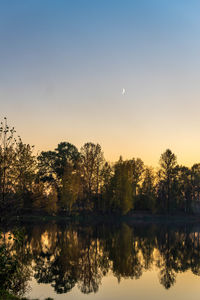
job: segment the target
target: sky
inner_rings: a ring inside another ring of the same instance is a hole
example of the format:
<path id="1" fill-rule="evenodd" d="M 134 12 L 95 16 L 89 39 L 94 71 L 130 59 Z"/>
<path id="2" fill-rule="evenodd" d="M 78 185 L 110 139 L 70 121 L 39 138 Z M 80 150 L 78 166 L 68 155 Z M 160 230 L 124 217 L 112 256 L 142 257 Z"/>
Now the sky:
<path id="1" fill-rule="evenodd" d="M 196 0 L 59 0 L 0 0 L 0 118 L 7 117 L 10 125 L 15 127 L 24 142 L 35 146 L 37 151 L 54 149 L 59 142 L 66 141 L 76 145 L 79 149 L 86 142 L 100 143 L 106 159 L 113 162 L 122 155 L 124 159 L 139 157 L 148 165 L 156 166 L 162 152 L 169 148 L 177 155 L 179 163 L 189 166 L 200 161 L 200 37 L 200 2 Z M 122 95 L 123 88 L 127 91 Z"/>

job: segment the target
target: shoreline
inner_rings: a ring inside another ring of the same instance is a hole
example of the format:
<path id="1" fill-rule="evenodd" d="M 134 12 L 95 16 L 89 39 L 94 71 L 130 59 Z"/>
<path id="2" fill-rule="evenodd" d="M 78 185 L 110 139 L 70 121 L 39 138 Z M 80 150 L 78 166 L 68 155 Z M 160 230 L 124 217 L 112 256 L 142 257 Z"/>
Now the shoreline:
<path id="1" fill-rule="evenodd" d="M 170 224 L 185 223 L 200 223 L 200 214 L 196 215 L 175 214 L 167 215 L 156 215 L 141 213 L 137 213 L 129 215 L 124 216 L 114 215 L 108 215 L 94 214 L 90 213 L 90 214 L 75 215 L 67 216 L 59 215 L 53 216 L 49 215 L 27 214 L 21 216 L 17 218 L 14 217 L 13 220 L 27 223 L 32 222 L 45 222 L 53 221 L 71 223 L 78 223 L 92 225 L 96 223 L 106 223 L 104 224 L 114 223 L 118 222 L 119 223 L 125 222 L 133 224 L 148 223 Z"/>

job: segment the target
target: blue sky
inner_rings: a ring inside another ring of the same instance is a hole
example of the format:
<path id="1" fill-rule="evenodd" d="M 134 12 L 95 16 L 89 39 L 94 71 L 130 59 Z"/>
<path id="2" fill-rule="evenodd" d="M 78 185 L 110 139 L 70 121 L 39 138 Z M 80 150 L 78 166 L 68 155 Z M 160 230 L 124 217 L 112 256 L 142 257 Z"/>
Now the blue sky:
<path id="1" fill-rule="evenodd" d="M 15 126 L 25 142 L 35 145 L 37 150 L 54 148 L 59 141 L 65 140 L 73 143 L 79 147 L 86 141 L 100 142 L 108 160 L 115 161 L 121 153 L 125 159 L 135 156 L 143 158 L 147 164 L 156 164 L 162 151 L 169 147 L 179 156 L 180 162 L 190 165 L 198 160 L 200 149 L 199 135 L 200 123 L 199 113 L 200 105 L 200 89 L 199 85 L 200 75 L 200 16 L 200 1 L 170 0 L 118 1 L 90 0 L 74 1 L 44 0 L 0 0 L 0 92 L 1 118 L 7 116 L 10 124 Z M 123 97 L 121 91 L 124 86 L 126 93 Z"/>

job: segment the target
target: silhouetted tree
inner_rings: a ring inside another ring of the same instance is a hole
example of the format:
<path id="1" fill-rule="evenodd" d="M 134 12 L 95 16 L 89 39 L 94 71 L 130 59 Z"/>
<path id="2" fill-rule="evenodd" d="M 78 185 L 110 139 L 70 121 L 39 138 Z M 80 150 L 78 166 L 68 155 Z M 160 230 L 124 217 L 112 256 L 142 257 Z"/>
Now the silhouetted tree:
<path id="1" fill-rule="evenodd" d="M 138 209 L 147 210 L 153 212 L 155 211 L 156 197 L 155 177 L 154 173 L 152 168 L 145 168 L 144 172 L 143 173 L 143 177 L 141 185 L 139 188 L 139 191 L 136 204 L 135 206 L 137 210 Z"/>
<path id="2" fill-rule="evenodd" d="M 143 171 L 144 173 L 144 165 L 143 161 L 139 158 L 135 159 L 135 158 L 132 159 L 127 161 L 127 163 L 129 166 L 129 179 L 132 184 L 133 192 L 133 202 L 136 198 L 139 187 L 139 183 L 141 182 Z"/>
<path id="3" fill-rule="evenodd" d="M 74 169 L 74 167 L 68 163 L 67 167 L 66 168 L 62 177 L 62 184 L 60 196 L 60 206 L 65 209 L 69 212 L 73 211 L 72 210 L 73 205 L 81 198 L 83 193 L 82 180 L 80 170 L 79 168 Z"/>
<path id="4" fill-rule="evenodd" d="M 86 143 L 81 149 L 82 171 L 84 183 L 84 189 L 86 197 L 90 202 L 94 195 L 97 199 L 100 192 L 101 182 L 101 174 L 103 166 L 104 160 L 103 152 L 102 152 L 100 144 Z"/>
<path id="5" fill-rule="evenodd" d="M 4 120 L 0 125 L 0 194 L 1 200 L 0 202 L 1 210 L 3 210 L 10 205 L 7 203 L 8 197 L 9 199 L 8 194 L 10 194 L 13 190 L 13 178 L 14 180 L 13 171 L 13 167 L 15 159 L 15 150 L 16 140 L 14 136 L 16 131 L 15 131 L 14 127 L 12 127 L 8 126 L 6 117 Z"/>
<path id="6" fill-rule="evenodd" d="M 131 171 L 131 167 L 129 163 L 129 161 L 123 161 L 121 157 L 120 157 L 119 161 L 115 164 L 114 169 L 114 174 L 111 179 L 110 182 L 107 193 L 107 201 L 109 201 L 109 210 L 113 211 L 118 213 L 125 214 L 133 208 L 133 189 L 131 180 L 129 174 Z"/>
<path id="7" fill-rule="evenodd" d="M 161 155 L 160 160 L 160 169 L 158 175 L 159 179 L 158 188 L 158 196 L 159 200 L 161 203 L 161 207 L 165 212 L 169 213 L 170 211 L 170 205 L 172 206 L 174 198 L 174 192 L 176 192 L 175 188 L 174 188 L 176 177 L 176 170 L 177 162 L 175 154 L 173 154 L 171 150 L 168 149 Z"/>
<path id="8" fill-rule="evenodd" d="M 80 159 L 80 155 L 76 147 L 69 143 L 63 142 L 57 145 L 59 146 L 53 151 L 42 152 L 38 157 L 38 178 L 42 181 L 48 183 L 56 188 L 58 196 L 58 204 L 61 208 L 65 208 L 70 210 L 73 203 L 77 198 L 77 184 L 80 180 L 80 171 L 78 174 L 77 170 L 79 169 Z"/>
<path id="9" fill-rule="evenodd" d="M 194 164 L 191 169 L 191 176 L 192 194 L 192 201 L 189 202 L 189 209 L 192 210 L 191 206 L 192 206 L 193 203 L 193 208 L 196 209 L 198 205 L 199 202 L 200 204 L 200 164 Z M 198 210 L 199 212 L 199 207 Z"/>
<path id="10" fill-rule="evenodd" d="M 19 137 L 19 141 L 16 143 L 15 152 L 15 161 L 12 165 L 14 178 L 13 179 L 13 183 L 15 186 L 15 197 L 18 202 L 17 205 L 17 209 L 27 207 L 30 205 L 30 199 L 31 195 L 33 192 L 33 188 L 35 183 L 36 173 L 36 159 L 34 155 L 33 154 L 33 149 L 34 148 L 29 145 L 24 144 L 20 138 Z"/>

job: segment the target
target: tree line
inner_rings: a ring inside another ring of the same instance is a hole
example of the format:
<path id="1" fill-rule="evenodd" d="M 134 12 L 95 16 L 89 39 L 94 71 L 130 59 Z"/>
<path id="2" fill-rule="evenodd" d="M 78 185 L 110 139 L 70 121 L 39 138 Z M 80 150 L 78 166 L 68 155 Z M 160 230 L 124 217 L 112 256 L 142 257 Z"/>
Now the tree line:
<path id="1" fill-rule="evenodd" d="M 93 212 L 103 214 L 115 214 L 124 215 L 133 211 L 148 211 L 152 213 L 174 213 L 178 212 L 191 213 L 196 211 L 200 198 L 200 164 L 195 164 L 190 168 L 178 164 L 176 155 L 169 149 L 160 155 L 159 169 L 155 170 L 151 167 L 146 166 L 140 158 L 125 160 L 121 157 L 116 163 L 110 163 L 106 161 L 100 145 L 89 142 L 85 143 L 80 149 L 68 142 L 60 142 L 53 151 L 43 151 L 37 155 L 34 154 L 34 147 L 24 143 L 20 137 L 16 135 L 15 129 L 7 124 L 7 120 L 5 117 L 0 127 L 0 201 L 1 215 L 8 211 L 12 211 L 16 214 L 26 212 L 43 211 L 50 214 L 79 214 L 83 212 Z"/>

